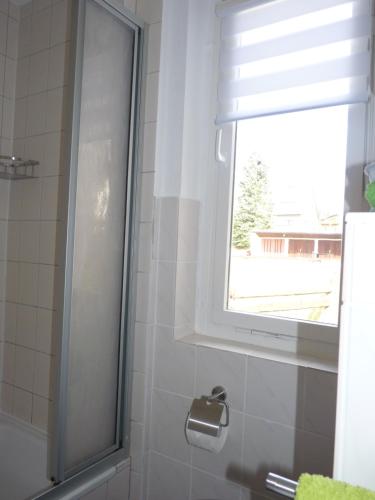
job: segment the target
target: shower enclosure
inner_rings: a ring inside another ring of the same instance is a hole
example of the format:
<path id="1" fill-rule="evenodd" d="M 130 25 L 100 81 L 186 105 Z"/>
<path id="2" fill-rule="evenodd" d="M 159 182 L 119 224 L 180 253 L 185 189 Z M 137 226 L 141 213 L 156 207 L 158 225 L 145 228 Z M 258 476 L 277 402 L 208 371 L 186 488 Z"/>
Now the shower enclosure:
<path id="1" fill-rule="evenodd" d="M 4 88 L 0 89 L 3 113 L 0 159 L 0 363 L 1 387 L 0 426 L 0 499 L 56 498 L 72 484 L 125 459 L 129 453 L 128 400 L 132 284 L 132 229 L 134 174 L 136 159 L 139 74 L 142 31 L 137 20 L 111 2 L 102 0 L 59 0 L 55 2 L 27 2 L 20 8 L 10 2 L 1 3 L 0 22 L 7 28 L 7 38 L 3 48 L 0 40 L 0 69 L 4 71 Z"/>

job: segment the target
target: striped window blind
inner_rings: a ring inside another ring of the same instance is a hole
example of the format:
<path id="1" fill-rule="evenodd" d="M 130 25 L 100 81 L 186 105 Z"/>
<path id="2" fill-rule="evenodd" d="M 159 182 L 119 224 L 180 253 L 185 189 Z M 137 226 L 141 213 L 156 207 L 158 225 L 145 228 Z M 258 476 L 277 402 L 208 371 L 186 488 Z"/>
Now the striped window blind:
<path id="1" fill-rule="evenodd" d="M 367 102 L 369 98 L 373 23 L 372 10 L 372 0 L 240 0 L 223 2 L 217 6 L 217 15 L 221 18 L 220 63 L 217 124 L 265 115 L 351 103 Z"/>

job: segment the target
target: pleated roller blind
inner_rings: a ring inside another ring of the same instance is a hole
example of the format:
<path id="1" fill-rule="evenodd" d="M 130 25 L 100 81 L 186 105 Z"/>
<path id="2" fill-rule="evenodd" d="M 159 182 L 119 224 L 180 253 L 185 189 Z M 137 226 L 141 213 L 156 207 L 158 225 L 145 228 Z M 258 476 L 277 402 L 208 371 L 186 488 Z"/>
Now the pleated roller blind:
<path id="1" fill-rule="evenodd" d="M 319 107 L 368 101 L 370 81 L 373 22 L 372 11 L 372 0 L 247 0 L 223 2 L 217 6 L 217 15 L 221 18 L 220 65 L 217 124 L 253 117 Z"/>

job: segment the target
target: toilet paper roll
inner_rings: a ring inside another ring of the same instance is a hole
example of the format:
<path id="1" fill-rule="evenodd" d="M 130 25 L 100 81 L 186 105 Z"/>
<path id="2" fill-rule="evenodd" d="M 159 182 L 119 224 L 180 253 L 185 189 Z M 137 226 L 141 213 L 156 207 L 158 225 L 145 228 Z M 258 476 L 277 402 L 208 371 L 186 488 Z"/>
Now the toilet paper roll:
<path id="1" fill-rule="evenodd" d="M 226 427 L 221 429 L 220 435 L 217 437 L 210 436 L 187 428 L 187 424 L 186 422 L 185 430 L 185 434 L 187 441 L 190 445 L 198 447 L 209 451 L 215 453 L 219 453 L 222 449 L 226 441 L 228 432 L 228 428 Z"/>

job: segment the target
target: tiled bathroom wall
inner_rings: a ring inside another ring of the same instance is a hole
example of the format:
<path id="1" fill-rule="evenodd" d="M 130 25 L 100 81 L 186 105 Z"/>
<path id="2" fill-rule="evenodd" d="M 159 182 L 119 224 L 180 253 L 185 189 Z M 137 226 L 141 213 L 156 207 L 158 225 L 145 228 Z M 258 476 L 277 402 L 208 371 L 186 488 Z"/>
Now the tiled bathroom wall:
<path id="1" fill-rule="evenodd" d="M 52 340 L 57 303 L 54 294 L 54 283 L 59 263 L 59 250 L 56 246 L 56 238 L 63 214 L 59 201 L 59 191 L 62 187 L 65 166 L 64 149 L 64 102 L 66 98 L 70 31 L 70 0 L 33 0 L 19 9 L 7 2 L 9 9 L 16 17 L 18 36 L 14 38 L 12 55 L 16 64 L 16 78 L 13 84 L 13 94 L 15 99 L 14 116 L 9 134 L 13 142 L 11 152 L 17 156 L 38 161 L 39 165 L 35 170 L 36 178 L 9 182 L 9 209 L 7 227 L 5 314 L 1 409 L 42 429 L 47 428 L 48 408 L 52 395 L 50 391 L 50 372 L 53 361 Z"/>
<path id="2" fill-rule="evenodd" d="M 155 240 L 153 264 L 157 274 L 155 300 L 155 326 L 148 333 L 153 354 L 150 384 L 146 389 L 151 402 L 149 409 L 149 431 L 145 448 L 148 460 L 147 490 L 143 498 L 154 500 L 216 498 L 220 500 L 276 498 L 265 491 L 265 477 L 271 471 L 296 479 L 301 472 L 332 474 L 336 389 L 336 376 L 331 373 L 267 360 L 227 351 L 185 344 L 175 340 L 188 332 L 192 333 L 196 263 L 196 246 L 199 206 L 196 201 L 176 198 L 164 198 L 156 201 L 155 219 L 158 236 Z M 184 433 L 185 419 L 193 398 L 209 393 L 216 384 L 226 387 L 230 408 L 230 427 L 227 441 L 222 451 L 217 455 L 188 445 Z"/>
<path id="3" fill-rule="evenodd" d="M 14 112 L 15 85 L 16 67 L 16 54 L 14 47 L 18 31 L 18 10 L 14 8 L 10 8 L 7 0 L 0 3 L 0 154 L 5 155 L 10 154 L 12 147 L 12 124 Z M 9 205 L 9 191 L 10 185 L 7 180 L 0 180 L 0 374 L 2 369 L 2 364 L 5 318 L 5 294 L 6 260 L 7 230 L 7 225 Z"/>
<path id="4" fill-rule="evenodd" d="M 179 197 L 154 198 L 155 171 L 160 167 L 156 160 L 160 126 L 158 104 L 161 36 L 163 11 L 162 0 L 125 0 L 125 5 L 147 23 L 147 50 L 142 117 L 142 161 L 139 179 L 137 298 L 134 350 L 131 422 L 131 474 L 129 499 L 134 500 L 175 500 L 209 498 L 237 500 L 271 498 L 264 490 L 264 476 L 270 470 L 294 476 L 303 470 L 330 473 L 332 464 L 336 375 L 249 357 L 244 355 L 185 344 L 174 339 L 192 330 L 194 303 L 194 280 L 197 259 L 196 246 L 200 207 L 197 201 Z M 10 203 L 6 203 L 6 196 L 0 198 L 0 231 L 7 227 L 7 252 L 0 247 L 0 275 L 7 265 L 9 271 L 5 295 L 6 314 L 4 325 L 5 352 L 2 385 L 2 409 L 45 429 L 49 395 L 49 368 L 52 361 L 51 341 L 56 304 L 53 299 L 53 283 L 59 263 L 55 237 L 60 219 L 56 194 L 64 175 L 62 101 L 67 86 L 61 63 L 70 44 L 63 20 L 68 5 L 66 0 L 35 0 L 24 6 L 19 15 L 11 5 L 14 18 L 20 28 L 18 56 L 14 136 L 14 153 L 40 160 L 39 179 L 10 184 Z M 231 424 L 228 439 L 222 452 L 216 455 L 188 446 L 184 437 L 184 422 L 193 397 L 209 392 L 217 383 L 226 386 L 231 407 Z M 87 496 L 87 500 L 114 498 L 107 484 Z M 128 498 L 126 481 L 119 486 L 124 498 Z M 0 11 L 10 8 L 8 2 L 0 1 Z M 0 195 L 7 191 L 0 180 Z M 1 336 L 1 293 L 0 289 L 0 340 Z"/>
<path id="5" fill-rule="evenodd" d="M 200 204 L 195 200 L 178 197 L 154 197 L 154 183 L 159 167 L 160 110 L 158 104 L 160 29 L 161 10 L 154 19 L 159 38 L 149 45 L 148 53 L 153 63 L 153 72 L 147 75 L 146 109 L 143 142 L 143 162 L 140 184 L 138 280 L 132 404 L 131 500 L 164 500 L 213 498 L 232 500 L 276 498 L 265 491 L 264 482 L 268 471 L 278 472 L 295 479 L 303 471 L 328 474 L 332 472 L 336 385 L 336 374 L 267 360 L 233 352 L 186 344 L 175 340 L 193 332 L 198 231 Z M 187 445 L 184 434 L 184 423 L 193 397 L 208 394 L 218 383 L 226 387 L 231 408 L 231 421 L 227 443 L 218 455 Z"/>

